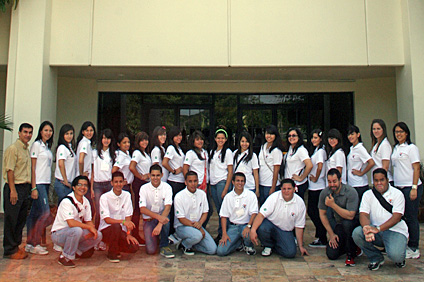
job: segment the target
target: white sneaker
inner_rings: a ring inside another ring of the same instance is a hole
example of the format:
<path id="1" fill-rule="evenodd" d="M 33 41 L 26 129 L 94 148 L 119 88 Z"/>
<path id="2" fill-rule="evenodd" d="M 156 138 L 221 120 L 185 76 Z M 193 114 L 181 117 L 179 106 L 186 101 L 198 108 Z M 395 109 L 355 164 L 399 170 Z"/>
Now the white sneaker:
<path id="1" fill-rule="evenodd" d="M 406 250 L 406 259 L 416 259 L 420 258 L 420 253 L 419 249 L 417 249 L 414 251 L 409 247 L 407 247 Z"/>
<path id="2" fill-rule="evenodd" d="M 54 244 L 53 249 L 58 252 L 62 252 L 63 248 L 61 246 Z"/>
<path id="3" fill-rule="evenodd" d="M 31 250 L 35 247 L 29 244 L 28 243 L 25 247 L 25 251 L 29 253 L 31 252 Z"/>
<path id="4" fill-rule="evenodd" d="M 256 254 L 256 250 L 252 247 L 247 247 L 247 246 L 243 249 L 245 249 L 247 255 L 254 255 Z"/>
<path id="5" fill-rule="evenodd" d="M 49 252 L 42 247 L 41 245 L 38 245 L 34 247 L 30 250 L 30 253 L 40 255 L 48 255 Z"/>
<path id="6" fill-rule="evenodd" d="M 264 248 L 261 254 L 263 255 L 261 256 L 270 256 L 272 253 L 272 248 L 266 247 L 264 247 Z"/>
<path id="7" fill-rule="evenodd" d="M 95 246 L 95 250 L 98 251 L 105 251 L 107 249 L 107 245 L 102 241 L 101 241 Z"/>

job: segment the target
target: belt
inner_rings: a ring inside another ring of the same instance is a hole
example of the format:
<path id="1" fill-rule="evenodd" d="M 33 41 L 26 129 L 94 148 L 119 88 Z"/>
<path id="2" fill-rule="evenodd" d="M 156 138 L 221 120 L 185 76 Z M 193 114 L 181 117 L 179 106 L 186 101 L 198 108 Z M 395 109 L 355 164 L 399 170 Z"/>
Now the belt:
<path id="1" fill-rule="evenodd" d="M 153 218 L 145 219 L 143 217 L 143 221 L 148 222 L 150 222 L 154 220 Z"/>

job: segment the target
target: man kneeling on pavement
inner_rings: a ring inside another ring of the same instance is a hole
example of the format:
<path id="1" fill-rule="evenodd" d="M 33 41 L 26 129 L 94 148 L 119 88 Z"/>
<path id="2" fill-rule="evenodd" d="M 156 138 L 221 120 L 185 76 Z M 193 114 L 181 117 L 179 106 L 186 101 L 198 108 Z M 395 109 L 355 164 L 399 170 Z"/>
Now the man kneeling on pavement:
<path id="1" fill-rule="evenodd" d="M 87 192 L 89 188 L 89 179 L 85 176 L 78 176 L 73 180 L 72 185 L 73 192 L 64 198 L 59 205 L 56 217 L 51 230 L 53 243 L 64 248 L 57 262 L 65 267 L 75 267 L 74 259 L 91 257 L 94 252 L 94 246 L 98 244 L 102 239 L 102 233 L 96 230 L 92 221 L 91 208 L 89 201 L 84 196 Z"/>
<path id="2" fill-rule="evenodd" d="M 306 218 L 306 208 L 304 202 L 301 197 L 295 194 L 295 184 L 293 180 L 289 179 L 283 179 L 282 184 L 281 191 L 277 191 L 270 195 L 260 209 L 259 213 L 254 220 L 250 233 L 250 239 L 258 246 L 258 238 L 264 246 L 261 256 L 269 256 L 274 249 L 280 255 L 287 258 L 294 258 L 297 252 L 296 248 L 295 235 L 300 249 L 301 255 L 309 255 L 307 251 L 303 246 L 303 237 Z"/>
<path id="3" fill-rule="evenodd" d="M 392 187 L 389 183 L 386 170 L 382 168 L 377 168 L 373 173 L 374 188 L 364 193 L 360 207 L 360 221 L 361 225 L 354 230 L 352 236 L 355 242 L 364 252 L 367 256 L 370 262 L 368 266 L 368 270 L 378 270 L 380 266 L 384 264 L 384 258 L 381 251 L 377 247 L 384 247 L 389 258 L 395 263 L 396 267 L 401 268 L 405 267 L 405 258 L 407 245 L 408 231 L 407 225 L 402 218 L 405 208 L 405 200 L 402 192 Z"/>

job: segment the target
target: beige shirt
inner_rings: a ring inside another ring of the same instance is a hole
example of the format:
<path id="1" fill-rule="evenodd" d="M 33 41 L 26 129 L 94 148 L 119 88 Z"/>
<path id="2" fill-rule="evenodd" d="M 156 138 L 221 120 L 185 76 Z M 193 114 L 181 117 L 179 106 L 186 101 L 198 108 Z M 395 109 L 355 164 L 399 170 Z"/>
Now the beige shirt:
<path id="1" fill-rule="evenodd" d="M 11 169 L 14 173 L 14 180 L 15 184 L 31 183 L 31 163 L 29 151 L 28 144 L 24 144 L 19 138 L 17 141 L 8 147 L 4 153 L 3 166 L 3 177 L 7 183 L 8 181 L 7 176 L 7 172 Z"/>

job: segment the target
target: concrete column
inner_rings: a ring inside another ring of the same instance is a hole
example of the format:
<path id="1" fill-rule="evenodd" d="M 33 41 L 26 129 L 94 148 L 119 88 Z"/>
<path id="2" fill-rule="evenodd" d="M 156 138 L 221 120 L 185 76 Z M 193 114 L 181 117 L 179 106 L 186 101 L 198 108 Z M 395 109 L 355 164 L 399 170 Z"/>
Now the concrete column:
<path id="1" fill-rule="evenodd" d="M 419 147 L 421 154 L 421 159 L 424 159 L 424 66 L 424 16 L 424 2 L 421 0 L 402 0 L 401 3 L 405 59 L 405 66 L 397 69 L 396 75 L 398 114 L 398 120 L 406 122 L 410 128 L 412 141 Z"/>
<path id="2" fill-rule="evenodd" d="M 57 75 L 55 70 L 49 67 L 50 40 L 51 20 L 51 5 L 52 0 L 28 0 L 24 1 L 20 1 L 17 9 L 12 11 L 9 46 L 7 74 L 5 113 L 10 116 L 14 124 L 14 129 L 13 133 L 5 132 L 4 137 L 4 149 L 12 143 L 17 138 L 19 125 L 23 122 L 30 122 L 34 127 L 34 136 L 38 128 L 39 124 L 44 120 L 49 120 L 55 124 L 56 118 Z"/>

